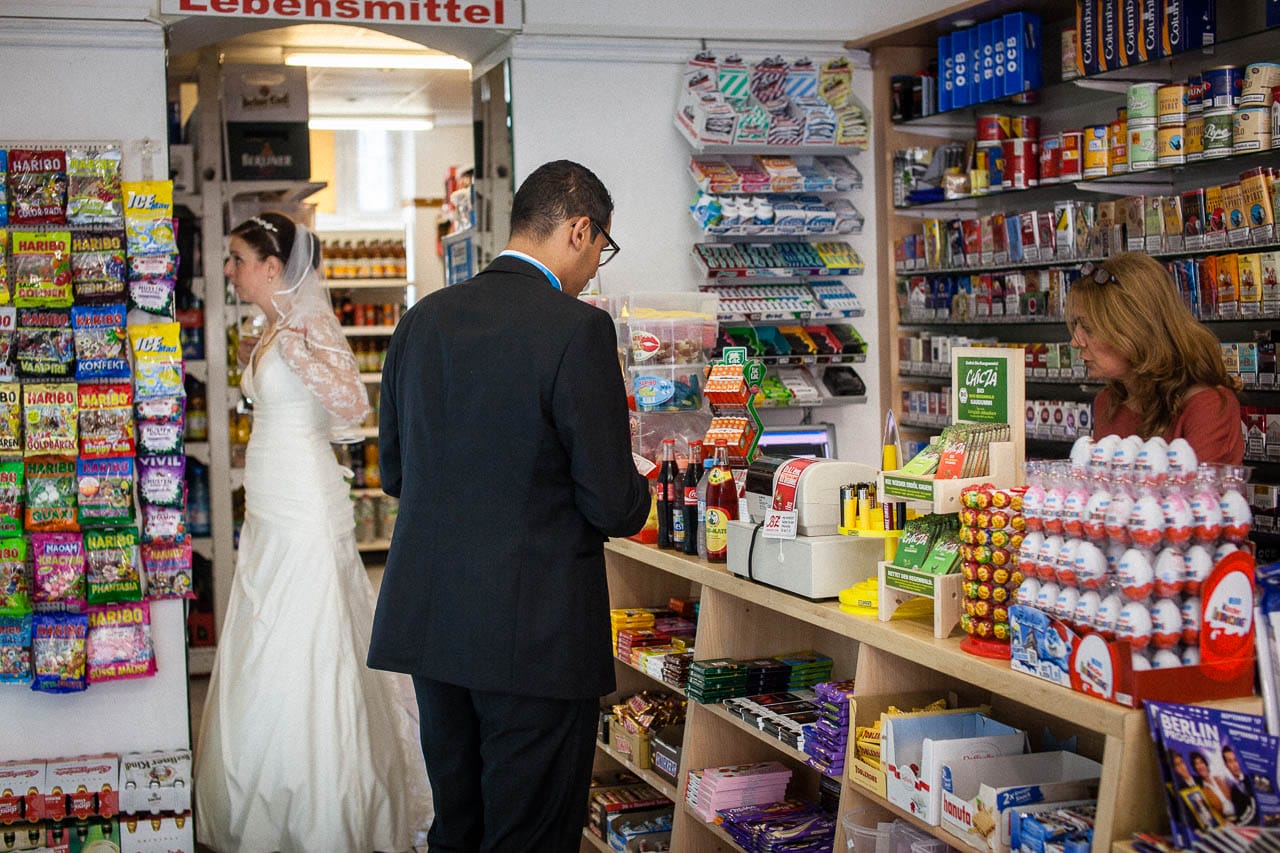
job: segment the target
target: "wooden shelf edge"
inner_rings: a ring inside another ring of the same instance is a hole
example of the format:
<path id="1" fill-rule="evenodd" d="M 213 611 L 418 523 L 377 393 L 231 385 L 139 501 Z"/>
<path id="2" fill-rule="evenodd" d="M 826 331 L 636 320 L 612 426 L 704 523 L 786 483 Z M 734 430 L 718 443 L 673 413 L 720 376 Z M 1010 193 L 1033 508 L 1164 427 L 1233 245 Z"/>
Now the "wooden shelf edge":
<path id="1" fill-rule="evenodd" d="M 701 704 L 706 709 L 714 716 L 721 719 L 751 735 L 768 745 L 776 748 L 789 758 L 807 765 L 809 756 L 802 751 L 794 748 L 732 714 L 719 703 Z M 843 775 L 829 776 L 843 782 Z M 814 769 L 815 774 L 822 772 Z"/>
<path id="2" fill-rule="evenodd" d="M 597 748 L 640 778 L 674 803 L 678 800 L 676 788 L 659 776 L 654 771 L 640 768 L 633 763 L 629 757 L 613 749 L 606 744 L 597 742 Z"/>
<path id="3" fill-rule="evenodd" d="M 614 660 L 621 665 L 647 678 L 664 689 L 678 694 L 685 697 L 687 694 L 685 689 L 676 685 L 671 684 L 660 678 L 655 676 L 619 657 L 615 653 Z"/>
<path id="4" fill-rule="evenodd" d="M 584 827 L 582 831 L 582 835 L 585 841 L 592 847 L 605 853 L 613 853 L 612 849 L 606 841 L 596 836 L 588 827 Z"/>

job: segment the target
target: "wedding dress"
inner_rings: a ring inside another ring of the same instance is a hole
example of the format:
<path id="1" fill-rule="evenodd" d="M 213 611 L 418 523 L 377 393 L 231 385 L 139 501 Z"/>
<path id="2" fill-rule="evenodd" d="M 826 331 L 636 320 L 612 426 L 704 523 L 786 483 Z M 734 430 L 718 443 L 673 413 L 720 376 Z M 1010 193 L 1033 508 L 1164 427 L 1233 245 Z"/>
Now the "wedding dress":
<path id="1" fill-rule="evenodd" d="M 197 836 L 220 853 L 288 853 L 404 851 L 412 848 L 416 831 L 430 824 L 431 809 L 417 736 L 411 688 L 365 666 L 373 609 L 373 593 L 355 544 L 352 501 L 329 443 L 332 415 L 358 390 L 360 407 L 367 407 L 364 389 L 347 387 L 359 374 L 331 371 L 334 354 L 351 356 L 340 336 L 331 350 L 314 347 L 317 338 L 339 334 L 335 324 L 312 323 L 311 338 L 286 329 L 262 345 L 245 371 L 241 388 L 254 403 L 254 420 L 245 466 L 246 513 L 228 611 L 220 633 L 196 757 Z M 328 409 L 314 390 L 324 389 Z"/>

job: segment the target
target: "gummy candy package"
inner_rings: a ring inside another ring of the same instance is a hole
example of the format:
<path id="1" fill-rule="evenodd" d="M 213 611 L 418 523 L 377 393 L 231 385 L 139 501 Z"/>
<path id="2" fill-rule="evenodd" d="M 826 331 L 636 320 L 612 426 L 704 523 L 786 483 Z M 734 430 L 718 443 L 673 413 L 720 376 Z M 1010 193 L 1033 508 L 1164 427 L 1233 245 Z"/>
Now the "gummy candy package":
<path id="1" fill-rule="evenodd" d="M 34 380 L 72 378 L 74 371 L 75 349 L 69 309 L 61 308 L 24 308 L 17 311 L 17 329 L 14 336 L 14 348 L 19 378 Z"/>
<path id="2" fill-rule="evenodd" d="M 135 432 L 132 411 L 133 396 L 131 386 L 127 384 L 80 384 L 78 388 L 79 430 L 79 450 L 82 457 L 132 456 L 135 451 Z"/>
<path id="3" fill-rule="evenodd" d="M 78 533 L 33 533 L 30 537 L 30 552 L 32 557 L 33 579 L 32 601 L 37 610 L 60 610 L 82 611 L 86 604 L 85 575 L 85 559 L 83 537 Z"/>
<path id="4" fill-rule="evenodd" d="M 76 516 L 76 457 L 44 456 L 40 457 L 28 457 L 25 462 L 26 500 L 24 519 L 25 528 L 29 531 L 75 531 L 78 527 Z"/>
<path id="5" fill-rule="evenodd" d="M 131 603 L 111 605 L 90 610 L 87 646 L 88 680 L 92 683 L 154 676 L 156 672 L 155 654 L 152 642 L 149 604 L 146 600 Z"/>
<path id="6" fill-rule="evenodd" d="M 23 506 L 25 491 L 25 465 L 21 459 L 0 459 L 0 537 L 19 535 L 23 532 Z"/>
<path id="7" fill-rule="evenodd" d="M 120 226 L 123 220 L 121 178 L 121 151 L 117 149 L 90 150 L 72 149 L 67 152 L 67 221 L 74 225 Z"/>
<path id="8" fill-rule="evenodd" d="M 11 235 L 12 245 L 9 262 L 13 304 L 22 307 L 69 307 L 73 300 L 71 255 L 71 233 L 67 231 L 49 231 L 45 232 L 13 231 Z"/>
<path id="9" fill-rule="evenodd" d="M 23 450 L 21 422 L 22 418 L 21 387 L 19 383 L 13 382 L 0 383 L 0 455 L 21 455 Z"/>
<path id="10" fill-rule="evenodd" d="M 84 531 L 84 542 L 86 570 L 87 600 L 90 606 L 110 603 L 142 600 L 141 569 L 137 530 L 125 527 L 110 530 L 94 529 Z"/>
<path id="11" fill-rule="evenodd" d="M 176 598 L 196 598 L 192 583 L 192 544 L 190 538 L 177 539 L 159 539 L 145 543 L 141 547 L 143 565 L 146 575 L 146 595 L 153 599 Z"/>
<path id="12" fill-rule="evenodd" d="M 32 674 L 31 660 L 32 626 L 33 620 L 31 615 L 13 616 L 0 615 L 0 683 L 27 684 L 31 682 Z"/>
<path id="13" fill-rule="evenodd" d="M 8 165 L 9 159 L 7 150 L 0 149 L 0 226 L 7 225 L 9 221 L 8 171 Z"/>
<path id="14" fill-rule="evenodd" d="M 76 357 L 75 376 L 78 381 L 106 379 L 129 379 L 131 375 L 127 352 L 126 311 L 124 304 L 74 306 L 71 311 Z"/>
<path id="15" fill-rule="evenodd" d="M 93 458 L 80 457 L 76 462 L 77 470 L 77 497 L 76 516 L 80 525 L 131 525 L 134 520 L 133 492 L 135 465 L 133 457 Z"/>
<path id="16" fill-rule="evenodd" d="M 125 202 L 125 226 L 128 254 L 132 256 L 157 255 L 176 255 L 177 249 L 172 223 L 173 211 L 173 190 L 171 181 L 126 182 L 122 183 Z"/>
<path id="17" fill-rule="evenodd" d="M 78 447 L 77 438 L 77 387 L 72 383 L 23 384 L 23 426 L 25 455 L 75 455 Z"/>
<path id="18" fill-rule="evenodd" d="M 9 270 L 10 264 L 10 234 L 8 230 L 0 227 L 0 305 L 8 305 L 11 301 Z M 0 187 L 1 194 L 4 188 Z M 4 151 L 0 149 L 0 155 Z"/>
<path id="19" fill-rule="evenodd" d="M 12 224 L 62 224 L 66 222 L 67 178 L 65 151 L 59 150 L 10 149 L 9 154 L 9 219 Z"/>
<path id="20" fill-rule="evenodd" d="M 90 231 L 72 231 L 71 273 L 74 297 L 77 304 L 100 302 L 122 302 L 126 297 L 126 270 L 125 237 L 123 231 L 102 232 Z"/>
<path id="21" fill-rule="evenodd" d="M 27 563 L 27 543 L 23 538 L 0 539 L 0 615 L 14 616 L 28 614 L 32 609 L 32 583 L 31 570 Z"/>
<path id="22" fill-rule="evenodd" d="M 0 306 L 0 382 L 10 382 L 17 378 L 15 355 L 16 349 L 16 310 L 12 305 Z M 0 288 L 7 294 L 7 286 L 0 284 Z"/>
<path id="23" fill-rule="evenodd" d="M 86 642 L 88 630 L 88 613 L 36 613 L 33 618 L 32 635 L 33 690 L 54 693 L 78 692 L 86 689 Z"/>

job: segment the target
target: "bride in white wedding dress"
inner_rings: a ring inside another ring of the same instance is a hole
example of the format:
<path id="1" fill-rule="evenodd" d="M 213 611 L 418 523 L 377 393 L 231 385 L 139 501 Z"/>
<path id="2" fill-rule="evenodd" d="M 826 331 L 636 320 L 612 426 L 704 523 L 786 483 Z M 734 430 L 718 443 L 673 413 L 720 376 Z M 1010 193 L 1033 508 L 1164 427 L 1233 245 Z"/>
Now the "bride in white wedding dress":
<path id="1" fill-rule="evenodd" d="M 370 410 L 355 361 L 315 269 L 320 245 L 311 233 L 282 214 L 269 213 L 250 219 L 232 231 L 226 271 L 241 298 L 262 308 L 270 323 L 244 370 L 241 388 L 254 404 L 254 421 L 245 464 L 245 514 L 229 608 L 220 633 L 196 757 L 196 815 L 198 840 L 221 853 L 393 852 L 412 849 L 416 832 L 430 824 L 431 809 L 422 757 L 411 718 L 412 696 L 388 674 L 365 668 L 373 609 L 372 590 L 355 544 L 352 502 L 329 442 L 349 435 Z"/>

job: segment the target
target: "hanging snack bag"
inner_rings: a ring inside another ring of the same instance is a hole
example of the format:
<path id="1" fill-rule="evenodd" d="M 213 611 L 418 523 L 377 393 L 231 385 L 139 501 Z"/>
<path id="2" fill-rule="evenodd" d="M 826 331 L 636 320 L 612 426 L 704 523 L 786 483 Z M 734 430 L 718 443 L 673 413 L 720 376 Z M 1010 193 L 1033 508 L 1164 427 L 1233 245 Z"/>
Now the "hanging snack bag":
<path id="1" fill-rule="evenodd" d="M 22 459 L 0 459 L 0 537 L 19 535 L 23 532 L 23 503 L 25 492 L 25 465 Z"/>
<path id="2" fill-rule="evenodd" d="M 87 644 L 88 680 L 92 683 L 115 680 L 149 677 L 156 675 L 156 665 L 151 633 L 149 602 L 139 601 L 126 604 L 118 604 L 92 609 L 88 615 L 89 626 Z"/>
<path id="3" fill-rule="evenodd" d="M 17 312 L 17 327 L 14 338 L 14 346 L 18 376 L 23 379 L 39 380 L 73 378 L 75 356 L 74 335 L 71 327 L 70 310 L 63 308 L 20 308 Z"/>
<path id="4" fill-rule="evenodd" d="M 122 183 L 125 205 L 125 226 L 128 252 L 129 256 L 158 255 L 174 255 L 177 251 L 172 222 L 173 212 L 173 190 L 171 181 L 157 181 L 131 182 L 127 181 Z"/>
<path id="5" fill-rule="evenodd" d="M 65 151 L 59 150 L 10 149 L 9 156 L 10 221 L 14 224 L 62 224 L 66 222 L 67 180 Z"/>
<path id="6" fill-rule="evenodd" d="M 132 456 L 135 451 L 135 432 L 132 414 L 132 387 L 127 384 L 80 384 L 78 388 L 79 432 L 79 454 L 84 457 Z"/>
<path id="7" fill-rule="evenodd" d="M 77 304 L 96 302 L 122 302 L 126 297 L 126 270 L 125 237 L 123 231 L 102 232 L 86 231 L 72 231 L 71 271 L 74 297 Z"/>
<path id="8" fill-rule="evenodd" d="M 78 447 L 77 436 L 77 386 L 72 383 L 23 384 L 23 407 L 24 455 L 30 456 L 45 455 L 76 455 Z"/>
<path id="9" fill-rule="evenodd" d="M 92 150 L 72 149 L 67 152 L 67 174 L 68 178 L 67 221 L 74 225 L 121 226 L 123 219 L 123 199 L 121 185 L 121 151 L 117 149 Z"/>
<path id="10" fill-rule="evenodd" d="M 142 597 L 142 585 L 137 530 L 129 527 L 110 530 L 96 529 L 84 531 L 84 544 L 86 565 L 87 599 L 90 606 L 110 603 L 139 601 Z"/>
<path id="11" fill-rule="evenodd" d="M 22 436 L 22 419 L 21 384 L 14 382 L 0 383 L 0 456 L 21 456 L 23 451 Z"/>
<path id="12" fill-rule="evenodd" d="M 192 544 L 190 538 L 177 539 L 158 539 L 141 545 L 142 560 L 146 576 L 146 595 L 153 599 L 176 598 L 196 598 L 192 583 Z"/>
<path id="13" fill-rule="evenodd" d="M 134 406 L 134 415 L 139 422 L 150 421 L 177 423 L 183 423 L 186 401 L 185 395 L 165 396 L 136 399 Z"/>
<path id="14" fill-rule="evenodd" d="M 31 571 L 26 559 L 27 551 L 27 542 L 20 537 L 0 540 L 0 615 L 16 616 L 30 613 L 32 609 L 32 584 Z"/>
<path id="15" fill-rule="evenodd" d="M 31 657 L 32 629 L 33 619 L 31 615 L 15 616 L 0 615 L 0 683 L 29 684 L 32 676 Z"/>
<path id="16" fill-rule="evenodd" d="M 139 497 L 143 504 L 155 507 L 166 507 L 181 508 L 185 506 L 185 456 L 141 456 L 137 458 Z"/>
<path id="17" fill-rule="evenodd" d="M 144 503 L 142 508 L 143 524 L 142 530 L 143 542 L 150 542 L 158 540 L 172 540 L 185 537 L 187 533 L 185 508 L 178 508 L 149 505 Z M 182 491 L 183 501 L 185 505 L 186 491 L 184 483 Z"/>
<path id="18" fill-rule="evenodd" d="M 31 689 L 42 692 L 63 693 L 83 691 L 87 686 L 85 669 L 88 626 L 88 613 L 36 613 L 33 618 L 32 637 L 32 657 L 34 678 Z"/>
<path id="19" fill-rule="evenodd" d="M 0 228 L 0 305 L 7 305 L 11 302 L 10 279 L 9 273 L 10 269 L 10 231 L 5 228 Z M 0 153 L 4 153 L 1 148 Z"/>
<path id="20" fill-rule="evenodd" d="M 184 455 L 184 425 L 182 417 L 176 422 L 146 420 L 137 422 L 137 444 L 139 453 L 152 456 Z"/>
<path id="21" fill-rule="evenodd" d="M 0 307 L 0 382 L 13 382 L 17 377 L 15 354 L 16 348 L 16 309 L 10 305 Z M 4 291 L 7 295 L 7 285 L 3 285 Z"/>
<path id="22" fill-rule="evenodd" d="M 77 481 L 77 520 L 81 526 L 120 525 L 131 525 L 134 520 L 133 491 L 135 463 L 133 457 L 119 457 L 95 459 L 81 457 L 76 461 Z"/>
<path id="23" fill-rule="evenodd" d="M 170 320 L 174 319 L 174 296 L 176 284 L 177 254 L 130 255 L 128 269 L 129 307 L 138 309 L 152 315 Z"/>
<path id="24" fill-rule="evenodd" d="M 41 457 L 28 457 L 25 462 L 26 500 L 24 519 L 25 528 L 29 531 L 73 531 L 78 529 L 76 518 L 76 461 L 74 457 L 45 456 Z"/>
<path id="25" fill-rule="evenodd" d="M 131 372 L 127 354 L 126 311 L 124 304 L 76 306 L 72 308 L 72 321 L 76 355 L 75 377 L 79 382 L 106 379 L 130 379 Z"/>
<path id="26" fill-rule="evenodd" d="M 13 303 L 19 307 L 69 307 L 73 300 L 71 255 L 71 233 L 67 231 L 32 232 L 19 230 L 11 232 L 12 247 L 9 264 Z"/>
<path id="27" fill-rule="evenodd" d="M 9 157 L 9 151 L 0 148 L 0 226 L 7 225 L 9 221 L 8 169 Z"/>
<path id="28" fill-rule="evenodd" d="M 33 570 L 33 591 L 32 598 L 37 610 L 61 610 L 82 611 L 86 605 L 84 544 L 80 533 L 33 533 L 30 537 L 30 548 Z"/>
<path id="29" fill-rule="evenodd" d="M 158 397 L 175 396 L 184 394 L 179 323 L 129 325 L 128 332 L 133 350 L 135 369 L 135 397 L 140 400 Z"/>

